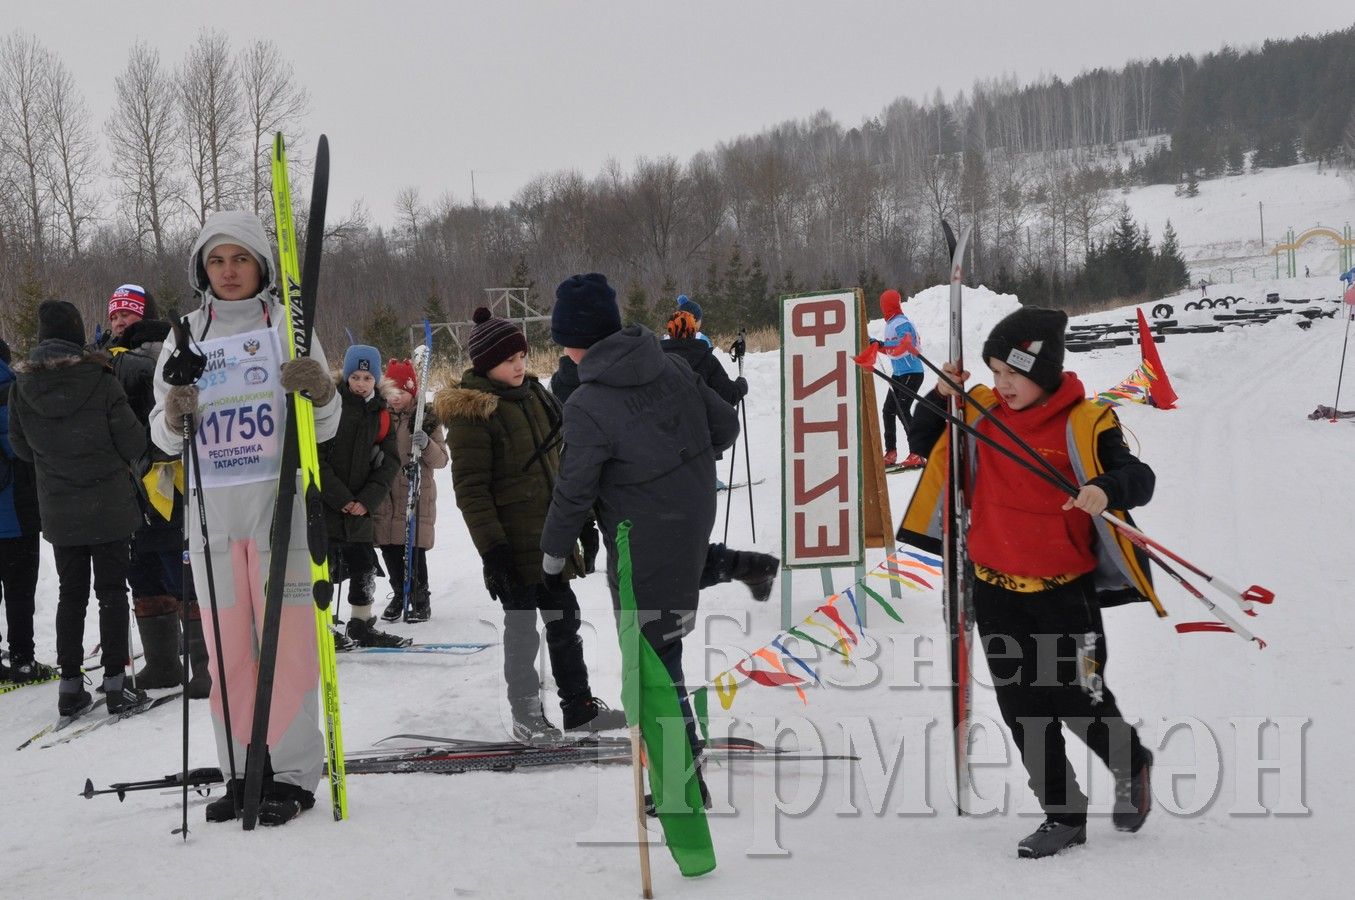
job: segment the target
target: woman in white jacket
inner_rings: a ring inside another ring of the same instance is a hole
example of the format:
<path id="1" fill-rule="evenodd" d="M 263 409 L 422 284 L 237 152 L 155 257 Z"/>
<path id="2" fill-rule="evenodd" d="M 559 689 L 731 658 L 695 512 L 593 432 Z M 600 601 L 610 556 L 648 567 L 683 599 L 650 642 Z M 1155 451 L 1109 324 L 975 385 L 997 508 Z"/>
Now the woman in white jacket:
<path id="1" fill-rule="evenodd" d="M 206 553 L 211 552 L 221 646 L 209 621 L 204 629 L 215 677 L 218 658 L 224 663 L 233 734 L 226 735 L 220 679 L 213 677 L 211 708 L 222 770 L 227 771 L 228 741 L 232 741 L 238 776 L 206 810 L 207 821 L 226 821 L 236 817 L 243 789 L 245 751 L 250 737 L 258 669 L 257 645 L 261 634 L 272 525 L 286 415 L 285 391 L 304 390 L 314 402 L 317 441 L 333 437 L 341 410 L 318 339 L 312 339 L 310 357 L 287 361 L 285 308 L 277 297 L 272 251 L 260 220 L 248 212 L 224 211 L 209 215 L 190 253 L 191 282 L 203 302 L 186 320 L 194 347 L 205 354 L 208 366 L 196 385 L 170 386 L 163 377 L 164 366 L 178 343 L 174 333 L 165 342 L 155 371 L 155 407 L 150 416 L 152 439 L 165 453 L 181 453 L 184 415 L 193 415 L 207 521 L 208 547 L 203 547 L 199 528 L 190 528 L 192 570 L 199 593 L 207 592 Z M 282 824 L 314 804 L 314 789 L 321 776 L 325 755 L 318 719 L 318 658 L 303 503 L 294 507 L 269 730 L 269 756 L 258 820 L 265 825 Z M 196 519 L 197 487 L 189 484 L 188 515 Z"/>

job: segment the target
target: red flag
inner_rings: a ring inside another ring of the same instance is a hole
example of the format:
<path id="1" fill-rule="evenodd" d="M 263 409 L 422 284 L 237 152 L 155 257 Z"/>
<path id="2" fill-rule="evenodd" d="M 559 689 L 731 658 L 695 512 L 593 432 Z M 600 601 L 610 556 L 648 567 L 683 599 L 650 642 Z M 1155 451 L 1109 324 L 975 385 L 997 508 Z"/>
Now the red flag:
<path id="1" fill-rule="evenodd" d="M 1137 310 L 1142 359 L 1150 366 L 1152 377 L 1149 382 L 1150 394 L 1153 405 L 1160 409 L 1168 410 L 1174 408 L 1177 397 L 1162 363 L 1142 309 Z"/>

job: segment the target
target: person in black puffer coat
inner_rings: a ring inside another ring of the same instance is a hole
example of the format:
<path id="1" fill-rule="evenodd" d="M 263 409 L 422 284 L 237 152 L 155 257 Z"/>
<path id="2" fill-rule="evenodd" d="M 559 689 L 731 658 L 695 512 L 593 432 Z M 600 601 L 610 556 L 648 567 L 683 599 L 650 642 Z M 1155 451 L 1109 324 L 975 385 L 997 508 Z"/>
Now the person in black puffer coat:
<path id="1" fill-rule="evenodd" d="M 10 440 L 17 457 L 34 463 L 45 538 L 53 545 L 59 582 L 57 618 L 58 663 L 62 673 L 57 710 L 66 717 L 88 710 L 93 698 L 83 687 L 84 625 L 92 567 L 97 600 L 108 713 L 117 713 L 144 700 L 146 694 L 123 682 L 128 651 L 128 602 L 126 581 L 130 538 L 139 523 L 131 465 L 145 453 L 147 439 L 104 355 L 84 351 L 84 325 L 77 309 L 67 301 L 46 301 L 39 308 L 38 344 L 21 370 L 10 397 Z"/>
<path id="2" fill-rule="evenodd" d="M 55 670 L 36 661 L 33 626 L 39 565 L 39 537 L 41 526 L 36 489 L 36 476 L 32 464 L 16 456 L 9 442 L 9 393 L 16 376 L 10 366 L 11 352 L 7 343 L 0 339 L 0 601 L 4 602 L 10 655 L 8 667 L 0 663 L 0 680 L 23 683 L 51 679 Z"/>
<path id="3" fill-rule="evenodd" d="M 319 446 L 320 484 L 324 503 L 332 581 L 336 583 L 348 578 L 351 613 L 346 636 L 359 646 L 406 646 L 411 640 L 378 631 L 373 625 L 377 616 L 372 610 L 378 566 L 374 544 L 376 535 L 372 513 L 386 496 L 400 465 L 397 442 L 386 403 L 377 390 L 377 379 L 382 371 L 379 351 L 369 345 L 352 345 L 345 354 L 342 381 L 337 385 L 342 407 L 338 430 L 332 439 Z M 339 641 L 343 650 L 352 645 Z"/>

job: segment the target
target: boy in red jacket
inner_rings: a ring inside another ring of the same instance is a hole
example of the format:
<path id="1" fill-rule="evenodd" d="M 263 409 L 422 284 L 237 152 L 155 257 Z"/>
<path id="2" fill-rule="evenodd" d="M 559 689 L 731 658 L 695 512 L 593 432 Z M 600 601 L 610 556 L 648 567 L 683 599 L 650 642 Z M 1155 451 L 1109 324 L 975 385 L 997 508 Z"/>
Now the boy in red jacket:
<path id="1" fill-rule="evenodd" d="M 1099 516 L 1104 509 L 1127 520 L 1126 510 L 1151 500 L 1155 475 L 1127 448 L 1113 410 L 1091 404 L 1077 375 L 1062 370 L 1066 313 L 1027 306 L 999 321 L 983 346 L 982 357 L 993 373 L 995 387 L 975 387 L 965 415 L 981 434 L 1027 458 L 1028 454 L 992 423 L 997 418 L 1081 490 L 1074 499 L 983 442 L 971 441 L 975 470 L 970 489 L 969 557 L 973 568 L 974 610 L 1002 716 L 1012 734 L 1047 821 L 1018 844 L 1018 857 L 1041 858 L 1086 841 L 1087 801 L 1065 756 L 1064 723 L 1116 774 L 1117 798 L 1112 820 L 1119 831 L 1138 831 L 1149 811 L 1151 754 L 1122 715 L 1105 680 L 1106 650 L 1100 607 L 1137 600 L 1156 602 L 1145 559 Z M 914 448 L 930 448 L 929 463 L 900 528 L 900 537 L 925 546 L 938 536 L 928 519 L 937 509 L 947 461 L 942 410 L 955 391 L 942 381 L 916 412 L 909 440 Z M 949 363 L 941 368 L 961 384 L 970 374 Z"/>

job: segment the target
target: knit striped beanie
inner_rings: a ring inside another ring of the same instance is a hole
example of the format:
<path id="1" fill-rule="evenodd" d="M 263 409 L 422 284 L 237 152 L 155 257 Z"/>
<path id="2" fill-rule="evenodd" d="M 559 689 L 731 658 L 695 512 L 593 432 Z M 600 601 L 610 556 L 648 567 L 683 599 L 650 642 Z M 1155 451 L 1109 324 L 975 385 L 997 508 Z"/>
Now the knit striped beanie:
<path id="1" fill-rule="evenodd" d="M 487 307 L 478 307 L 471 318 L 474 324 L 471 330 L 469 342 L 469 351 L 474 371 L 482 376 L 510 357 L 519 352 L 528 353 L 528 347 L 525 336 L 521 330 L 505 319 L 493 316 Z"/>

